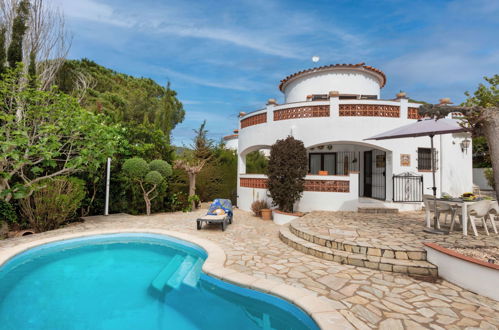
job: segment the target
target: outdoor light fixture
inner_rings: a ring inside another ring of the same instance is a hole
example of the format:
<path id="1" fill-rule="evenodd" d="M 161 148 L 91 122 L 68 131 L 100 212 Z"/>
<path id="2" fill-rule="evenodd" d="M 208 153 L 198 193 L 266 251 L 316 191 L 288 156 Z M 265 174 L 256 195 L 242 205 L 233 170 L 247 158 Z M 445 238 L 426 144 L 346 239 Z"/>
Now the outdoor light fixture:
<path id="1" fill-rule="evenodd" d="M 467 138 L 463 140 L 460 144 L 462 152 L 466 152 L 467 154 L 467 151 L 470 145 L 470 140 Z"/>

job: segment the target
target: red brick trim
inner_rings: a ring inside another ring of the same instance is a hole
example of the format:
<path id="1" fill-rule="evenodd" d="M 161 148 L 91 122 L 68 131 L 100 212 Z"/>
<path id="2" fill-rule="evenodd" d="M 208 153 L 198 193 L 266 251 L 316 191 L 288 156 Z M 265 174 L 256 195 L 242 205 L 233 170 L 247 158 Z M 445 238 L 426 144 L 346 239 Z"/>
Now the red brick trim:
<path id="1" fill-rule="evenodd" d="M 339 109 L 339 116 L 357 116 L 380 117 L 389 117 L 396 118 L 400 117 L 400 107 L 398 106 L 387 105 L 371 104 L 340 104 Z"/>
<path id="2" fill-rule="evenodd" d="M 349 188 L 350 186 L 349 181 L 345 180 L 305 180 L 304 187 L 304 191 L 325 192 L 337 192 L 346 193 L 350 192 Z M 240 178 L 240 187 L 250 188 L 267 189 L 267 185 L 268 179 L 262 178 Z"/>
<path id="3" fill-rule="evenodd" d="M 284 120 L 291 119 L 308 118 L 315 117 L 330 117 L 330 109 L 329 105 L 317 105 L 315 106 L 306 106 L 290 108 L 283 109 L 274 111 L 273 116 L 274 114 L 274 121 Z"/>
<path id="4" fill-rule="evenodd" d="M 493 269 L 498 270 L 499 270 L 499 265 L 486 262 L 467 256 L 450 249 L 445 248 L 435 243 L 422 243 L 426 246 L 433 249 L 450 256 L 455 257 L 462 260 L 476 264 Z"/>
<path id="5" fill-rule="evenodd" d="M 375 73 L 382 77 L 381 85 L 381 89 L 386 83 L 386 75 L 382 71 L 371 66 L 368 66 L 363 63 L 356 64 L 335 64 L 312 68 L 305 70 L 300 71 L 296 73 L 292 74 L 280 81 L 279 90 L 283 91 L 284 85 L 291 79 L 306 73 L 326 71 L 328 70 L 337 68 L 342 69 L 346 68 L 347 69 L 351 69 L 349 68 L 356 69 L 354 68 L 367 70 Z"/>
<path id="6" fill-rule="evenodd" d="M 260 124 L 268 122 L 267 121 L 267 112 L 251 116 L 241 120 L 241 128 L 245 128 L 251 126 Z"/>
<path id="7" fill-rule="evenodd" d="M 304 191 L 327 192 L 342 192 L 349 193 L 349 181 L 343 180 L 306 180 L 304 186 Z"/>
<path id="8" fill-rule="evenodd" d="M 252 188 L 267 189 L 267 185 L 268 179 L 260 178 L 240 178 L 240 185 L 241 187 Z"/>
<path id="9" fill-rule="evenodd" d="M 234 134 L 232 135 L 224 136 L 223 139 L 225 140 L 229 140 L 234 138 L 238 138 L 238 134 Z"/>

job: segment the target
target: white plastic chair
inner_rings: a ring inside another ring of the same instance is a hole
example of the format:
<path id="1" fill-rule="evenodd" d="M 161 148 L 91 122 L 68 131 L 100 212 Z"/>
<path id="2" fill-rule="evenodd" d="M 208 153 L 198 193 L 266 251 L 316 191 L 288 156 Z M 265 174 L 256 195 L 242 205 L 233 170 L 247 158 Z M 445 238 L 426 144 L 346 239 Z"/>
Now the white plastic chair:
<path id="1" fill-rule="evenodd" d="M 486 222 L 486 218 L 488 217 L 492 205 L 491 201 L 486 200 L 482 200 L 472 204 L 468 208 L 468 213 L 470 221 L 469 221 L 473 230 L 475 236 L 479 236 L 476 229 L 475 220 L 481 219 L 485 231 L 488 236 L 489 234 Z M 494 224 L 493 228 L 496 225 Z"/>
<path id="2" fill-rule="evenodd" d="M 495 222 L 496 219 L 499 219 L 499 203 L 496 201 L 491 201 L 490 204 L 490 208 L 488 216 L 489 219 L 492 227 L 495 234 L 498 234 L 498 231 Z"/>
<path id="3" fill-rule="evenodd" d="M 434 197 L 435 196 L 426 194 L 424 195 L 423 196 L 423 203 L 424 203 L 427 221 L 428 221 L 428 217 L 432 216 L 431 215 L 430 212 L 434 212 L 436 216 L 437 220 L 437 225 L 439 229 L 440 227 L 440 221 L 439 223 L 440 214 L 445 214 L 444 223 L 448 222 L 447 221 L 447 218 L 450 214 L 451 218 L 454 212 L 451 206 L 447 204 L 437 202 L 436 209 L 435 211 L 434 202 Z"/>

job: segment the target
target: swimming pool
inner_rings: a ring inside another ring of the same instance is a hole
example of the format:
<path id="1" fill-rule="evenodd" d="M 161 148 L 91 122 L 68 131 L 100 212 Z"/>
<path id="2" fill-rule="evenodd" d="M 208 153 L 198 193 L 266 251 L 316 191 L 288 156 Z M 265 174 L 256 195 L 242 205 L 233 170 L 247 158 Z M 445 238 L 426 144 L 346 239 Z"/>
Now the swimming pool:
<path id="1" fill-rule="evenodd" d="M 14 257 L 0 268 L 0 324 L 2 329 L 312 329 L 319 329 L 308 315 L 293 304 L 276 297 L 230 284 L 204 274 L 200 269 L 207 256 L 205 252 L 194 244 L 161 235 L 130 233 L 93 236 L 52 243 L 33 248 Z"/>

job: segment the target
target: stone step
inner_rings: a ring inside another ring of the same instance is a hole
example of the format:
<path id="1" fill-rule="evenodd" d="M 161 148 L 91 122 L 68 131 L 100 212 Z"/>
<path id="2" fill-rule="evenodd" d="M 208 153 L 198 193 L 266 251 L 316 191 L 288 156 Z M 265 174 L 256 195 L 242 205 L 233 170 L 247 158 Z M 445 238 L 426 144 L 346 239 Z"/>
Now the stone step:
<path id="1" fill-rule="evenodd" d="M 344 251 L 330 248 L 310 242 L 294 235 L 287 226 L 280 229 L 279 237 L 283 242 L 301 252 L 327 260 L 350 265 L 364 267 L 377 270 L 408 274 L 408 275 L 434 278 L 438 278 L 438 271 L 436 266 L 426 261 L 418 260 L 405 260 L 388 258 Z"/>
<path id="2" fill-rule="evenodd" d="M 322 235 L 315 233 L 300 227 L 300 220 L 296 220 L 291 223 L 289 229 L 294 235 L 309 242 L 329 248 L 352 253 L 361 254 L 368 256 L 373 256 L 401 260 L 413 260 L 426 261 L 426 251 L 422 248 L 417 248 L 386 246 L 379 245 L 375 246 L 367 243 L 355 241 L 354 237 L 352 240 L 336 238 L 330 236 Z"/>
<path id="3" fill-rule="evenodd" d="M 396 208 L 375 207 L 374 207 L 358 207 L 357 213 L 361 213 L 380 214 L 392 214 L 399 213 L 399 210 Z"/>

